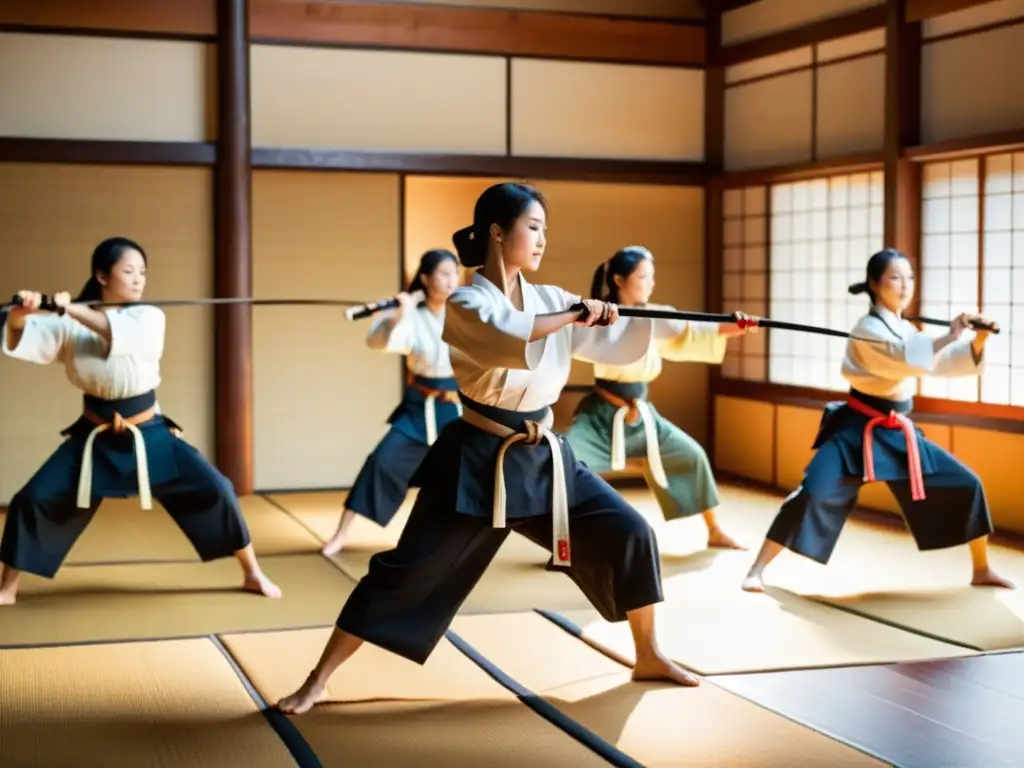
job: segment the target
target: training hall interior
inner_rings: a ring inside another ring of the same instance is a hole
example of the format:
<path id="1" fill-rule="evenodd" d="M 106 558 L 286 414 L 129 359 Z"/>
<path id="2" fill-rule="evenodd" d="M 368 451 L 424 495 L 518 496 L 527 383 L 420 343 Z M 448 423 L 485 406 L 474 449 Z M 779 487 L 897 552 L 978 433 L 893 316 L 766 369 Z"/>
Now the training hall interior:
<path id="1" fill-rule="evenodd" d="M 403 358 L 367 348 L 368 321 L 347 321 L 340 305 L 169 305 L 158 401 L 190 442 L 234 484 L 263 569 L 284 592 L 279 600 L 241 592 L 232 558 L 203 563 L 160 504 L 143 511 L 137 498 L 105 500 L 53 580 L 25 574 L 16 604 L 0 608 L 0 766 L 249 766 L 1010 766 L 1024 763 L 1019 727 L 1024 711 L 1024 526 L 1018 458 L 1024 439 L 1024 179 L 1023 0 L 265 0 L 8 0 L 0 4 L 0 259 L 4 291 L 77 292 L 89 274 L 91 249 L 114 234 L 135 239 L 147 250 L 149 301 L 234 297 L 376 301 L 404 290 L 426 249 L 452 248 L 451 233 L 471 223 L 477 195 L 498 180 L 535 183 L 550 204 L 543 265 L 527 279 L 588 295 L 594 269 L 626 244 L 648 247 L 658 270 L 653 302 L 695 312 L 734 312 L 846 331 L 867 311 L 867 297 L 847 294 L 873 253 L 889 245 L 908 255 L 918 278 L 910 314 L 942 319 L 978 311 L 998 323 L 980 377 L 920 379 L 913 417 L 924 433 L 981 478 L 994 524 L 990 560 L 1019 590 L 972 587 L 967 547 L 919 552 L 885 483 L 867 484 L 827 566 L 783 552 L 758 595 L 739 587 L 784 497 L 799 486 L 826 402 L 845 399 L 844 338 L 768 329 L 731 340 L 722 365 L 666 362 L 649 395 L 659 412 L 703 446 L 720 487 L 719 519 L 746 550 L 709 549 L 700 519 L 663 520 L 637 460 L 606 478 L 657 530 L 665 601 L 656 607 L 661 648 L 702 682 L 695 688 L 633 681 L 629 626 L 605 621 L 567 576 L 544 569 L 551 552 L 511 534 L 428 661 L 421 666 L 368 644 L 330 680 L 327 699 L 304 715 L 284 715 L 273 704 L 302 684 L 372 555 L 396 545 L 417 491 L 386 528 L 358 518 L 341 553 L 322 555 L 362 463 L 380 439 L 408 381 Z M 0 357 L 0 507 L 7 504 L 54 450 L 82 405 L 61 369 Z M 553 410 L 563 431 L 594 382 L 593 366 L 578 361 Z"/>

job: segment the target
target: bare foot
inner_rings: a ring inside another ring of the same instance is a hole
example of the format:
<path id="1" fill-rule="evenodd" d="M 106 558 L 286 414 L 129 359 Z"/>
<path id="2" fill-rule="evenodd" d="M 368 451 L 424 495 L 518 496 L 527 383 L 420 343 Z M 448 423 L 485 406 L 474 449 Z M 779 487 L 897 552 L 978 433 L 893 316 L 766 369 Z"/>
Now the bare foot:
<path id="1" fill-rule="evenodd" d="M 971 584 L 973 586 L 988 586 L 1001 587 L 1011 589 L 1015 589 L 1015 585 L 1011 582 L 1001 577 L 990 568 L 985 569 L 974 572 Z"/>
<path id="2" fill-rule="evenodd" d="M 687 687 L 696 687 L 700 685 L 699 678 L 687 672 L 669 659 L 659 653 L 653 657 L 637 661 L 632 674 L 632 680 L 640 681 L 666 680 Z"/>
<path id="3" fill-rule="evenodd" d="M 269 598 L 280 598 L 282 595 L 282 590 L 261 572 L 247 575 L 243 584 L 243 590 L 260 594 Z"/>
<path id="4" fill-rule="evenodd" d="M 762 593 L 766 590 L 765 589 L 762 577 L 758 575 L 748 575 L 742 582 L 741 587 L 744 591 Z"/>
<path id="5" fill-rule="evenodd" d="M 739 550 L 745 551 L 747 548 L 736 541 L 718 527 L 709 530 L 707 547 L 712 548 L 717 548 Z"/>
<path id="6" fill-rule="evenodd" d="M 0 591 L 0 606 L 4 606 L 13 605 L 16 603 L 16 593 L 12 592 L 4 591 Z"/>
<path id="7" fill-rule="evenodd" d="M 301 714 L 309 710 L 324 698 L 326 691 L 325 686 L 316 683 L 311 675 L 296 692 L 280 700 L 276 705 L 277 709 L 287 714 Z"/>
<path id="8" fill-rule="evenodd" d="M 328 556 L 336 554 L 342 550 L 344 546 L 346 537 L 342 535 L 335 534 L 323 547 L 321 551 L 323 555 Z"/>

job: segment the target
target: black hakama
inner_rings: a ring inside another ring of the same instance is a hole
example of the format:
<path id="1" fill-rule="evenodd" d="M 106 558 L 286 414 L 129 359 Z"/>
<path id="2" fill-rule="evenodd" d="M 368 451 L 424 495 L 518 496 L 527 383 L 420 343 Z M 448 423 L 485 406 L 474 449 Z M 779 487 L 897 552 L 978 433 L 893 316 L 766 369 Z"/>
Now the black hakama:
<path id="1" fill-rule="evenodd" d="M 492 521 L 496 454 L 503 441 L 462 420 L 455 421 L 442 432 L 411 482 L 422 490 L 395 549 L 373 555 L 367 572 L 345 604 L 336 622 L 337 628 L 415 662 L 425 662 L 512 529 L 548 550 L 552 543 L 551 450 L 546 441 L 534 446 L 516 444 L 507 451 L 504 464 L 508 528 L 493 528 Z M 606 621 L 625 621 L 627 612 L 662 601 L 659 551 L 652 527 L 613 488 L 575 459 L 567 442 L 559 436 L 565 469 L 573 552 L 571 565 L 564 569 Z M 542 421 L 548 411 L 514 412 L 482 405 L 462 396 L 463 406 L 509 428 L 525 431 L 524 421 Z"/>
<path id="2" fill-rule="evenodd" d="M 11 501 L 0 545 L 0 561 L 22 571 L 52 579 L 104 498 L 127 498 L 138 494 L 138 468 L 132 433 L 107 430 L 97 435 L 92 447 L 93 467 L 91 496 L 88 508 L 77 507 L 77 489 L 86 440 L 97 425 L 84 416 L 62 432 L 66 439 Z M 144 438 L 152 495 L 167 510 L 204 562 L 231 555 L 250 544 L 249 533 L 232 485 L 200 452 L 170 431 L 177 426 L 166 416 L 157 415 L 137 426 Z M 112 420 L 116 411 L 127 420 L 152 408 L 156 401 L 155 391 L 128 399 L 112 401 L 84 396 L 84 409 L 106 421 Z"/>
<path id="3" fill-rule="evenodd" d="M 813 447 L 818 450 L 806 469 L 802 485 L 785 500 L 767 535 L 767 539 L 823 564 L 828 562 L 848 517 L 856 505 L 858 493 L 865 480 L 865 428 L 871 419 L 863 406 L 885 417 L 892 412 L 905 416 L 912 411 L 912 401 L 889 401 L 850 391 L 851 402 L 828 403 Z M 916 436 L 916 452 L 894 419 L 889 425 L 877 424 L 872 431 L 873 479 L 886 482 L 898 502 L 919 550 L 924 551 L 959 546 L 994 531 L 982 483 L 975 473 L 948 452 L 925 438 L 916 425 L 908 425 Z M 913 454 L 919 454 L 921 474 L 924 480 L 925 498 L 914 498 Z"/>
<path id="4" fill-rule="evenodd" d="M 428 392 L 457 392 L 458 386 L 455 378 L 434 378 L 415 376 L 413 384 L 406 388 L 401 402 L 388 418 L 390 429 L 364 463 L 346 500 L 346 508 L 383 526 L 389 523 L 406 498 L 412 477 L 429 451 L 425 413 Z M 436 398 L 434 404 L 438 434 L 459 417 L 458 404 Z"/>

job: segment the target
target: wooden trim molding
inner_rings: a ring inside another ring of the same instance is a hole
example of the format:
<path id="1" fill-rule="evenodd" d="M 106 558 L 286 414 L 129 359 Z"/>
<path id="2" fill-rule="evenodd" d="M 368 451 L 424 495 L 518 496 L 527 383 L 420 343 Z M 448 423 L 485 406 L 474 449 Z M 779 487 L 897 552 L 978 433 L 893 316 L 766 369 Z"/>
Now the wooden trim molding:
<path id="1" fill-rule="evenodd" d="M 217 32 L 216 0 L 54 0 L 4 0 L 0 5 L 0 27 L 6 31 L 44 32 L 51 33 L 72 31 L 87 34 L 106 32 L 121 35 L 140 35 L 169 38 L 194 38 L 214 40 Z"/>
<path id="2" fill-rule="evenodd" d="M 887 19 L 887 9 L 884 3 L 840 16 L 825 19 L 800 27 L 744 42 L 724 46 L 722 50 L 723 62 L 726 67 L 747 61 L 753 60 L 884 27 Z"/>
<path id="3" fill-rule="evenodd" d="M 993 0 L 905 0 L 905 14 L 907 22 L 913 23 L 944 15 L 991 2 Z"/>
<path id="4" fill-rule="evenodd" d="M 216 159 L 216 145 L 209 143 L 81 140 L 77 139 L 42 139 L 11 137 L 0 137 L 0 161 L 5 162 L 147 165 L 191 165 L 212 166 Z"/>
<path id="5" fill-rule="evenodd" d="M 917 162 L 947 159 L 964 156 L 973 156 L 1018 150 L 1024 147 L 1024 129 L 953 139 L 907 147 L 903 154 L 905 158 Z"/>
<path id="6" fill-rule="evenodd" d="M 434 155 L 364 152 L 343 150 L 257 147 L 250 150 L 251 167 L 265 169 L 298 169 L 328 171 L 386 172 L 407 174 L 500 177 L 691 186 L 704 186 L 709 176 L 705 163 L 578 158 L 457 155 Z M 182 143 L 0 137 L 0 162 L 109 164 L 116 165 L 216 165 L 219 147 L 214 143 Z"/>
<path id="7" fill-rule="evenodd" d="M 914 419 L 921 422 L 969 427 L 1024 435 L 1024 408 L 982 403 L 973 403 L 917 396 L 914 401 Z M 846 399 L 846 392 L 823 390 L 766 382 L 728 379 L 716 374 L 712 380 L 712 397 L 723 396 L 815 409 L 822 409 L 826 403 Z"/>
<path id="8" fill-rule="evenodd" d="M 331 0 L 248 0 L 250 42 L 503 55 L 691 67 L 703 67 L 705 56 L 704 28 L 700 20 L 627 17 L 593 14 L 447 6 L 422 3 L 338 2 Z M 216 0 L 4 0 L 0 5 L 0 30 L 7 31 L 215 41 L 217 36 Z"/>
<path id="9" fill-rule="evenodd" d="M 402 3 L 348 2 L 295 2 L 291 0 L 251 0 L 251 33 L 253 42 L 322 45 L 504 55 L 701 67 L 705 60 L 704 26 L 693 22 L 620 18 L 583 14 Z"/>
<path id="10" fill-rule="evenodd" d="M 503 155 L 432 155 L 393 153 L 356 152 L 347 150 L 255 147 L 252 153 L 253 168 L 270 169 L 298 169 L 332 171 L 390 172 L 394 173 L 469 176 L 487 176 L 537 179 L 659 184 L 686 186 L 703 186 L 707 177 L 704 163 L 507 156 Z"/>
<path id="11" fill-rule="evenodd" d="M 733 188 L 758 185 L 764 185 L 805 180 L 835 174 L 843 174 L 882 170 L 885 158 L 883 151 L 835 157 L 812 162 L 793 165 L 730 172 L 722 175 L 721 180 L 726 188 Z"/>

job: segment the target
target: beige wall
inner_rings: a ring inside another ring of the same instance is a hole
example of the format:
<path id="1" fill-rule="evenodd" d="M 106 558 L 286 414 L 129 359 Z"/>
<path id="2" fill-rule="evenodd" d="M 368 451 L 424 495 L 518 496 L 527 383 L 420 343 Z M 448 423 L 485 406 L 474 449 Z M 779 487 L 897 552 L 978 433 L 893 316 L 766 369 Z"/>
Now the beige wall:
<path id="1" fill-rule="evenodd" d="M 386 431 L 385 419 L 397 403 L 401 390 L 400 357 L 371 351 L 364 343 L 368 322 L 347 322 L 338 307 L 254 307 L 254 394 L 255 484 L 257 489 L 324 488 L 351 486 L 365 457 Z M 253 175 L 253 231 L 254 295 L 258 298 L 335 298 L 369 301 L 396 293 L 401 281 L 401 255 L 399 249 L 399 178 L 392 174 L 367 174 L 260 171 Z"/>
<path id="2" fill-rule="evenodd" d="M 1024 123 L 1024 88 L 1014 86 L 1011 73 L 1019 73 L 1024 67 L 1024 6 L 1018 2 L 1008 8 L 1020 15 L 1020 23 L 1002 28 L 980 31 L 949 39 L 925 40 L 922 51 L 922 142 L 932 142 L 1019 129 Z M 995 16 L 987 5 L 974 8 L 974 15 L 961 15 L 958 21 L 939 16 L 925 30 L 932 35 L 957 32 Z M 1007 7 L 1006 3 L 992 3 L 991 6 Z"/>
<path id="3" fill-rule="evenodd" d="M 0 136 L 67 139 L 200 142 L 216 138 L 215 58 L 212 46 L 190 42 L 35 34 L 0 33 Z"/>
<path id="4" fill-rule="evenodd" d="M 703 255 L 703 189 L 554 181 L 537 183 L 549 202 L 549 230 L 545 260 L 532 281 L 555 284 L 579 294 L 588 295 L 593 274 L 598 265 L 626 244 L 644 244 L 655 253 L 658 285 L 654 300 L 693 310 L 703 310 L 704 294 Z M 422 251 L 431 247 L 451 247 L 451 232 L 471 223 L 474 201 L 484 188 L 499 179 L 471 179 L 444 177 L 413 177 L 406 180 L 406 269 L 414 268 Z M 664 372 L 652 388 L 652 397 L 665 415 L 702 442 L 706 435 L 706 365 L 666 364 Z M 593 381 L 591 366 L 575 362 L 569 383 L 587 385 Z M 579 398 L 567 394 L 569 401 Z"/>
<path id="5" fill-rule="evenodd" d="M 506 57 L 496 56 L 256 45 L 252 49 L 253 145 L 282 146 L 395 152 L 504 155 L 509 146 L 515 155 L 674 160 L 701 160 L 704 152 L 703 119 L 704 73 L 697 69 L 513 58 L 508 78 Z"/>
<path id="6" fill-rule="evenodd" d="M 879 0 L 760 0 L 722 14 L 722 44 L 727 45 L 734 44 L 801 27 L 819 21 L 881 4 Z"/>
<path id="7" fill-rule="evenodd" d="M 64 290 L 76 293 L 89 276 L 89 261 L 93 248 L 105 238 L 119 234 L 137 240 L 149 254 L 148 298 L 187 298 L 211 296 L 213 271 L 211 172 L 206 169 L 133 168 L 39 164 L 0 164 L 0 253 L 5 289 L 12 293 L 23 288 L 48 293 Z M 81 412 L 81 393 L 66 381 L 62 366 L 37 366 L 3 357 L 0 361 L 3 396 L 0 400 L 0 504 L 5 504 L 61 442 L 59 431 L 74 421 Z M 159 400 L 164 411 L 184 427 L 186 439 L 209 456 L 213 446 L 213 343 L 212 310 L 199 307 L 167 308 L 168 323 Z"/>
<path id="8" fill-rule="evenodd" d="M 741 63 L 727 68 L 725 153 L 727 170 L 744 170 L 796 164 L 842 156 L 881 150 L 883 144 L 885 79 L 884 30 L 872 31 Z"/>

